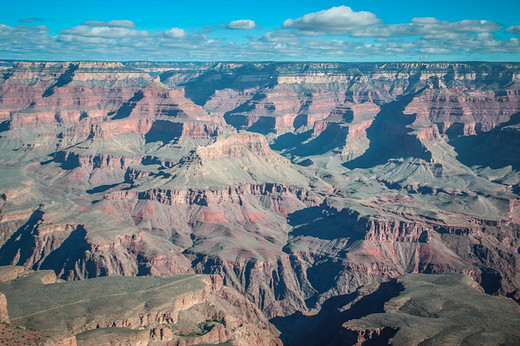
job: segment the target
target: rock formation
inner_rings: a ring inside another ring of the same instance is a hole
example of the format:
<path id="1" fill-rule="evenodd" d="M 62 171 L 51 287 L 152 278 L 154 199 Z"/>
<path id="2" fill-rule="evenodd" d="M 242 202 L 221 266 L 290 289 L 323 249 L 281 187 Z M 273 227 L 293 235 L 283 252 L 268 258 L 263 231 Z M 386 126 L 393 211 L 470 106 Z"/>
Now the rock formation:
<path id="1" fill-rule="evenodd" d="M 0 290 L 6 294 L 11 321 L 2 321 L 9 323 L 11 328 L 23 327 L 38 332 L 43 335 L 53 335 L 54 342 L 84 345 L 115 342 L 147 345 L 155 340 L 173 344 L 188 344 L 232 342 L 238 344 L 279 345 L 278 333 L 256 307 L 233 289 L 223 286 L 221 277 L 199 275 L 179 276 L 168 278 L 108 277 L 70 282 L 57 282 L 53 272 L 26 272 L 16 280 L 0 283 Z M 53 281 L 46 279 L 50 275 Z"/>
<path id="2" fill-rule="evenodd" d="M 318 310 L 330 299 L 355 292 L 360 286 L 387 281 L 407 273 L 462 273 L 470 276 L 488 293 L 520 300 L 520 167 L 519 156 L 520 64 L 505 63 L 171 63 L 45 62 L 5 62 L 0 85 L 0 265 L 19 265 L 28 270 L 53 270 L 60 279 L 70 281 L 109 276 L 169 277 L 192 274 L 214 274 L 222 277 L 224 286 L 233 288 L 270 318 Z M 106 325 L 103 331 L 83 331 L 88 338 L 118 338 L 125 334 Z M 168 332 L 159 328 L 150 332 L 155 339 Z M 216 325 L 215 334 L 226 334 Z"/>

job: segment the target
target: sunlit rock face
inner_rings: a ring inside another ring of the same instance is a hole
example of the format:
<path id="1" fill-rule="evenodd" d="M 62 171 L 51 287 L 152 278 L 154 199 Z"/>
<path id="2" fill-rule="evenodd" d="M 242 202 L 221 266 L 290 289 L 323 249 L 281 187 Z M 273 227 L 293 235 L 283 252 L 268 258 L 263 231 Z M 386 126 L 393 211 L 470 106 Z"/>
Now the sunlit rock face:
<path id="1" fill-rule="evenodd" d="M 5 62 L 0 74 L 0 264 L 53 271 L 64 281 L 107 276 L 170 276 L 199 273 L 216 274 L 271 318 L 319 308 L 332 297 L 353 293 L 360 286 L 389 280 L 407 273 L 461 273 L 471 276 L 486 292 L 520 300 L 520 65 L 500 63 L 242 63 L 163 63 L 156 69 L 153 63 L 59 62 Z"/>

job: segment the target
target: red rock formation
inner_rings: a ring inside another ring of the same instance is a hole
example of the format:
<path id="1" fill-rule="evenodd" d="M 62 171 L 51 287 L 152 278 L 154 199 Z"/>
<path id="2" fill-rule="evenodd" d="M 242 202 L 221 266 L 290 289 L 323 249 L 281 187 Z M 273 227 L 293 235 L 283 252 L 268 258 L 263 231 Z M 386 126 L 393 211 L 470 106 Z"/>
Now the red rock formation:
<path id="1" fill-rule="evenodd" d="M 359 285 L 386 280 L 408 272 L 462 272 L 473 276 L 487 291 L 519 299 L 518 158 L 518 69 L 517 64 L 406 64 L 287 64 L 79 63 L 15 63 L 0 84 L 0 175 L 0 263 L 54 270 L 60 278 L 71 280 L 102 276 L 169 276 L 196 272 L 215 273 L 272 317 L 321 306 L 330 297 L 354 292 Z M 218 325 L 196 342 L 218 341 L 231 336 Z M 245 327 L 240 334 L 248 343 L 258 343 L 261 335 Z M 159 326 L 151 332 L 154 339 L 167 341 L 172 335 Z M 225 123 L 252 131 L 237 133 Z M 156 81 L 146 72 L 161 76 Z M 116 322 L 118 328 L 131 322 Z"/>
<path id="2" fill-rule="evenodd" d="M 415 114 L 417 115 L 414 125 L 419 126 L 430 123 L 437 124 L 443 133 L 453 132 L 464 135 L 473 135 L 478 132 L 491 130 L 499 124 L 508 121 L 512 114 L 520 112 L 519 103 L 519 96 L 511 90 L 504 91 L 498 95 L 493 91 L 463 91 L 458 88 L 450 89 L 444 87 L 439 88 L 428 88 L 415 98 L 405 109 L 405 114 Z"/>

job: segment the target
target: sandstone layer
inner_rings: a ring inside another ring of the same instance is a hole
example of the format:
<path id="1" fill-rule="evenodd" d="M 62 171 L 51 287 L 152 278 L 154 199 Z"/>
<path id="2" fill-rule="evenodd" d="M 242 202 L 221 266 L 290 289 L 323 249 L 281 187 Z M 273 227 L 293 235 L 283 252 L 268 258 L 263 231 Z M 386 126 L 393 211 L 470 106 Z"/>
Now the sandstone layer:
<path id="1" fill-rule="evenodd" d="M 73 281 L 108 276 L 164 277 L 193 274 L 216 274 L 223 278 L 223 284 L 240 292 L 269 318 L 288 316 L 296 312 L 318 311 L 330 299 L 355 292 L 360 286 L 390 280 L 406 273 L 461 273 L 471 276 L 487 294 L 506 296 L 520 302 L 520 64 L 507 63 L 174 63 L 32 62 L 6 62 L 0 87 L 0 265 L 19 265 L 28 270 L 53 270 L 61 280 Z M 86 332 L 86 338 L 122 337 L 121 331 L 106 325 L 104 331 Z"/>

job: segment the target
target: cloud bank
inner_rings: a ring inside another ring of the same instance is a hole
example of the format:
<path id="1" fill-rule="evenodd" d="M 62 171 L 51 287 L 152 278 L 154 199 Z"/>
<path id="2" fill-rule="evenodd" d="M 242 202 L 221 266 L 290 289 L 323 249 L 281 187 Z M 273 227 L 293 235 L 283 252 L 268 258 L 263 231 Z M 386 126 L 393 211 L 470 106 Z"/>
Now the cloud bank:
<path id="1" fill-rule="evenodd" d="M 132 21 L 128 20 L 112 20 L 108 22 L 102 21 L 92 20 L 94 21 L 87 21 L 82 24 L 82 25 L 86 26 L 101 27 L 116 27 L 131 28 L 135 28 L 136 26 Z"/>
<path id="2" fill-rule="evenodd" d="M 31 20 L 15 26 L 0 25 L 0 59 L 61 60 L 189 60 L 204 61 L 227 60 L 275 60 L 362 61 L 445 60 L 520 60 L 520 26 L 505 27 L 493 21 L 481 20 L 444 21 L 431 17 L 414 18 L 407 23 L 386 24 L 373 13 L 364 11 L 356 12 L 344 5 L 317 12 L 310 13 L 298 18 L 285 20 L 279 28 L 263 29 L 252 19 L 240 19 L 219 26 L 188 30 L 177 26 L 161 31 L 144 30 L 130 20 L 90 21 L 54 32 L 44 25 L 35 25 Z M 219 27 L 232 30 L 215 30 Z"/>

